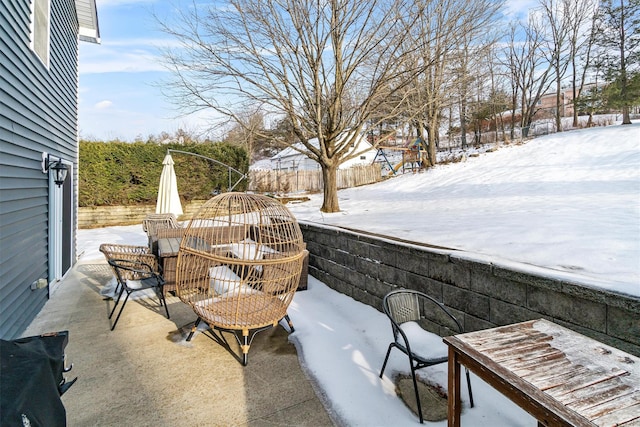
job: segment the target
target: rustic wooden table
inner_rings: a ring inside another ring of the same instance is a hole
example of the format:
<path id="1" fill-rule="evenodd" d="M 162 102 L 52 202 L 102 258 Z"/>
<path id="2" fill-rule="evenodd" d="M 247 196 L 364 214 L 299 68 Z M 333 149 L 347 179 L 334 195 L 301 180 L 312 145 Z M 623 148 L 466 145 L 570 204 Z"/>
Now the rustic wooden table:
<path id="1" fill-rule="evenodd" d="M 509 398 L 537 419 L 540 426 L 640 426 L 640 358 L 621 351 L 546 320 L 541 319 L 443 338 L 449 347 L 449 401 L 448 426 L 460 426 L 461 401 L 460 396 L 460 364 L 464 365 L 486 382 Z"/>

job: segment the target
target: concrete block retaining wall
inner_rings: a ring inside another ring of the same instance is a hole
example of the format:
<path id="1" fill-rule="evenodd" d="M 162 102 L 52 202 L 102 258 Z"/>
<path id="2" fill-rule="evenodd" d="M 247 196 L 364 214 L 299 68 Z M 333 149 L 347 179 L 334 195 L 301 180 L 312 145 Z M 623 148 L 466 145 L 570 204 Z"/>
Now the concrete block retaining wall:
<path id="1" fill-rule="evenodd" d="M 110 206 L 88 207 L 80 207 L 78 214 L 78 228 L 82 229 L 120 225 L 124 225 L 141 224 L 146 215 L 150 213 L 155 213 L 156 205 L 132 205 L 130 206 Z M 203 200 L 198 200 L 182 204 L 184 213 L 177 219 L 180 221 L 189 221 L 205 201 Z"/>
<path id="2" fill-rule="evenodd" d="M 415 289 L 427 293 L 449 307 L 458 318 L 467 332 L 539 318 L 544 318 L 640 357 L 640 298 L 616 293 L 582 284 L 572 277 L 558 279 L 560 273 L 514 263 L 502 265 L 497 262 L 474 260 L 455 250 L 423 246 L 342 229 L 301 222 L 300 225 L 310 254 L 309 273 L 335 290 L 380 310 L 383 296 L 395 288 Z M 432 331 L 442 334 L 444 325 L 433 324 Z"/>

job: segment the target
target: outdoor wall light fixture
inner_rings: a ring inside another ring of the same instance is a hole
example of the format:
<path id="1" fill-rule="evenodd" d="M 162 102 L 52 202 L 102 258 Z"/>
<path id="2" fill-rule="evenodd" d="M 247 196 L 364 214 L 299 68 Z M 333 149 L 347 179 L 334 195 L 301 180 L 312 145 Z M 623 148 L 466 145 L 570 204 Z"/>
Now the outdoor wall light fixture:
<path id="1" fill-rule="evenodd" d="M 50 169 L 54 171 L 54 180 L 55 184 L 59 187 L 63 184 L 67 176 L 68 172 L 68 166 L 62 162 L 62 159 L 58 158 L 46 153 L 42 153 L 42 169 L 43 173 L 47 173 Z"/>

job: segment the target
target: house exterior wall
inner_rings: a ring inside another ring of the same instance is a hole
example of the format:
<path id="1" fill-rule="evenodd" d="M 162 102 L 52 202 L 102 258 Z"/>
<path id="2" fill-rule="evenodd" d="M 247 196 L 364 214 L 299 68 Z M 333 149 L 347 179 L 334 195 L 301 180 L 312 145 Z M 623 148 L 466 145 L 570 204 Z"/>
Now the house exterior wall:
<path id="1" fill-rule="evenodd" d="M 271 158 L 271 169 L 284 171 L 305 170 L 319 170 L 320 166 L 317 162 L 298 152 L 291 148 L 287 148 L 282 151 Z M 339 169 L 345 169 L 356 166 L 370 165 L 376 157 L 377 150 L 373 149 L 370 143 L 363 137 L 359 137 L 356 147 L 353 148 L 351 152 L 356 151 L 362 153 L 354 158 L 344 162 L 340 165 Z"/>
<path id="2" fill-rule="evenodd" d="M 278 171 L 312 170 L 319 170 L 320 168 L 318 163 L 302 154 L 297 153 L 274 160 L 271 160 L 271 169 Z"/>
<path id="3" fill-rule="evenodd" d="M 41 169 L 42 153 L 47 152 L 72 164 L 70 185 L 64 190 L 72 192 L 73 205 L 63 213 L 70 217 L 67 240 L 71 242 L 74 261 L 77 208 L 76 200 L 78 144 L 77 96 L 78 80 L 78 23 L 74 0 L 52 0 L 50 6 L 49 66 L 47 67 L 30 48 L 30 1 L 7 0 L 0 2 L 0 288 L 0 338 L 11 339 L 20 335 L 46 302 L 49 295 L 49 287 L 32 290 L 30 285 L 39 279 L 49 279 L 49 178 Z"/>
<path id="4" fill-rule="evenodd" d="M 538 111 L 536 114 L 536 118 L 550 118 L 555 117 L 555 113 L 557 108 L 557 98 L 555 92 L 550 92 L 542 95 L 536 107 Z M 560 97 L 560 112 L 561 117 L 572 117 L 574 112 L 573 95 L 573 88 L 566 88 L 561 90 Z M 583 94 L 597 86 L 593 83 L 588 83 L 583 88 Z"/>
<path id="5" fill-rule="evenodd" d="M 542 95 L 537 105 L 538 111 L 536 117 L 545 118 L 555 117 L 555 112 L 557 108 L 556 100 L 556 92 L 553 93 L 549 93 Z M 568 117 L 573 115 L 573 99 L 572 90 L 563 90 L 560 94 L 560 113 L 561 117 Z"/>
<path id="6" fill-rule="evenodd" d="M 345 162 L 341 164 L 340 168 L 348 168 L 356 166 L 361 166 L 368 165 L 372 164 L 378 151 L 372 148 L 369 148 L 358 156 Z"/>

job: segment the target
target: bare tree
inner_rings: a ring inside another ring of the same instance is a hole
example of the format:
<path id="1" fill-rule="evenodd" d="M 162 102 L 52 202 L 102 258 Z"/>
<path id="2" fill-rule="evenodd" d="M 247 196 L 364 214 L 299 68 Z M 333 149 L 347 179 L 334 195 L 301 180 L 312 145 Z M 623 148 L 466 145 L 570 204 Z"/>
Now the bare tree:
<path id="1" fill-rule="evenodd" d="M 481 36 L 492 31 L 492 25 L 496 22 L 497 12 L 503 3 L 486 0 L 443 0 L 435 2 L 424 1 L 424 15 L 415 17 L 413 28 L 419 32 L 428 43 L 424 43 L 421 50 L 416 52 L 416 62 L 431 64 L 427 72 L 417 77 L 413 85 L 410 89 L 409 108 L 421 113 L 413 118 L 413 123 L 418 137 L 427 142 L 428 163 L 433 166 L 436 162 L 436 151 L 443 109 L 451 108 L 456 99 L 449 95 L 454 92 L 453 77 L 454 68 L 458 67 L 458 72 L 471 72 L 470 68 L 460 66 L 464 59 L 468 60 L 473 51 L 480 52 L 482 43 L 473 44 L 474 42 L 492 40 Z M 468 82 L 468 74 L 460 82 Z M 423 131 L 427 131 L 427 138 L 424 137 Z"/>
<path id="2" fill-rule="evenodd" d="M 339 212 L 336 179 L 337 167 L 345 161 L 361 154 L 353 151 L 352 144 L 366 126 L 377 126 L 376 122 L 407 114 L 399 108 L 406 94 L 403 89 L 428 67 L 430 63 L 406 61 L 410 53 L 421 49 L 422 39 L 413 28 L 413 17 L 424 15 L 424 7 L 420 2 L 393 0 L 356 1 L 350 0 L 313 1 L 309 0 L 231 0 L 222 7 L 198 5 L 180 11 L 175 19 L 160 23 L 164 32 L 174 36 L 181 46 L 165 50 L 165 62 L 175 78 L 168 84 L 169 95 L 187 112 L 203 109 L 212 109 L 228 117 L 237 118 L 237 112 L 258 109 L 279 118 L 286 118 L 303 147 L 302 152 L 319 163 L 324 179 L 324 199 L 321 210 L 325 212 Z"/>
<path id="3" fill-rule="evenodd" d="M 563 117 L 565 102 L 563 98 L 562 86 L 562 82 L 569 64 L 569 54 L 568 47 L 570 46 L 567 42 L 571 20 L 575 18 L 570 15 L 570 2 L 573 0 L 540 0 L 542 12 L 540 28 L 546 28 L 547 38 L 544 43 L 545 47 L 542 51 L 546 54 L 546 58 L 553 68 L 556 88 L 555 89 L 556 99 L 554 116 L 557 133 L 562 131 L 562 123 L 561 118 Z"/>
<path id="4" fill-rule="evenodd" d="M 568 14 L 573 17 L 569 25 L 569 32 L 568 36 L 571 73 L 572 100 L 573 106 L 573 121 L 572 125 L 574 128 L 578 127 L 578 108 L 577 104 L 585 85 L 591 63 L 592 48 L 595 40 L 596 28 L 594 21 L 596 17 L 597 3 L 595 0 L 564 0 L 567 2 Z M 578 68 L 580 63 L 581 69 Z"/>
<path id="5" fill-rule="evenodd" d="M 456 85 L 459 92 L 459 113 L 461 140 L 461 146 L 463 150 L 467 147 L 467 132 L 469 92 L 469 85 L 474 79 L 469 69 L 472 58 L 470 51 L 470 40 L 467 34 L 462 34 L 462 41 L 459 64 L 455 71 Z"/>
<path id="6" fill-rule="evenodd" d="M 497 136 L 496 141 L 498 140 L 498 135 L 501 135 L 501 140 L 506 142 L 505 122 L 504 124 L 505 113 L 510 106 L 510 99 L 507 88 L 508 84 L 508 76 L 498 57 L 498 49 L 494 45 L 490 52 L 486 57 L 486 64 L 490 87 L 489 101 L 491 106 L 492 115 L 492 119 L 495 124 Z"/>
<path id="7" fill-rule="evenodd" d="M 249 156 L 250 163 L 256 151 L 255 146 L 257 141 L 268 138 L 268 133 L 265 129 L 263 114 L 259 111 L 238 112 L 235 117 L 236 122 L 233 123 L 231 128 L 227 134 L 225 140 L 245 147 Z"/>
<path id="8" fill-rule="evenodd" d="M 541 22 L 535 18 L 529 20 L 529 24 L 524 26 L 517 24 L 511 27 L 510 39 L 506 54 L 509 69 L 513 80 L 512 84 L 514 88 L 512 93 L 519 97 L 519 105 L 521 112 L 520 125 L 523 131 L 529 127 L 538 109 L 537 105 L 543 93 L 547 91 L 551 83 L 550 76 L 553 66 L 544 57 L 541 52 L 544 34 L 540 28 Z M 512 117 L 514 117 L 517 106 L 515 102 L 512 107 Z M 521 41 L 518 37 L 521 32 L 525 35 Z"/>
<path id="9" fill-rule="evenodd" d="M 493 31 L 482 35 L 465 33 L 462 38 L 462 43 L 459 50 L 460 54 L 458 61 L 458 65 L 454 67 L 454 84 L 459 96 L 459 112 L 462 148 L 467 147 L 466 136 L 468 128 L 469 117 L 474 117 L 474 133 L 475 143 L 478 144 L 481 131 L 478 127 L 478 106 L 489 103 L 488 97 L 492 91 L 493 77 L 490 62 L 494 60 L 493 53 L 498 32 Z M 473 112 L 469 108 L 470 101 L 473 105 Z"/>
<path id="10" fill-rule="evenodd" d="M 497 55 L 496 57 L 501 64 L 506 69 L 507 81 L 509 82 L 510 114 L 510 133 L 509 137 L 512 142 L 515 138 L 515 131 L 517 119 L 518 104 L 520 95 L 520 86 L 518 83 L 520 74 L 516 52 L 517 41 L 516 36 L 518 32 L 519 23 L 512 22 L 509 27 L 507 46 L 504 50 L 503 56 Z"/>

